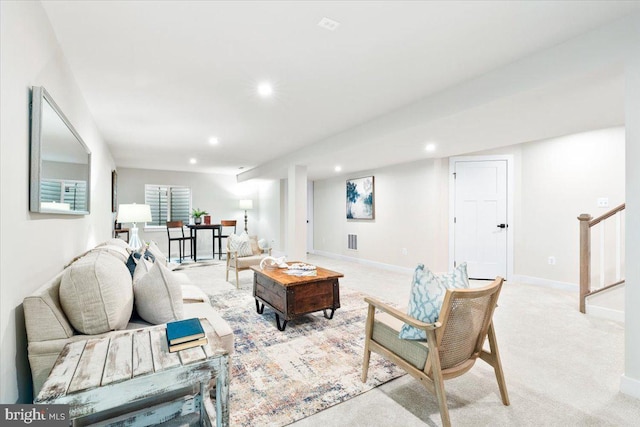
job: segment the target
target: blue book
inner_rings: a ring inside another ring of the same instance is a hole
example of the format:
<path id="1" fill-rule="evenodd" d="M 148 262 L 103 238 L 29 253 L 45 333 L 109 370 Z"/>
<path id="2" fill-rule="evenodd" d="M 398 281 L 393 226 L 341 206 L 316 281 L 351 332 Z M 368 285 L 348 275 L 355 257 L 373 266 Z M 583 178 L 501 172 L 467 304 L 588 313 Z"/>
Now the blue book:
<path id="1" fill-rule="evenodd" d="M 182 320 L 167 323 L 166 327 L 167 335 L 167 339 L 170 346 L 199 339 L 205 337 L 205 333 L 199 319 L 197 318 L 192 318 L 188 319 Z"/>

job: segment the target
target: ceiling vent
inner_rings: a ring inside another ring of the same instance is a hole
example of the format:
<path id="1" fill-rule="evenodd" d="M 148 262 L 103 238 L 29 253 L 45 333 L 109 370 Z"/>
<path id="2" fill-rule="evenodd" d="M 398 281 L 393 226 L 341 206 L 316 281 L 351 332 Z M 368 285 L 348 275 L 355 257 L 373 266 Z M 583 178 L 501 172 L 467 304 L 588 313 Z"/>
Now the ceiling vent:
<path id="1" fill-rule="evenodd" d="M 340 25 L 340 23 L 336 21 L 326 17 L 324 17 L 319 21 L 318 26 L 319 26 L 330 31 L 335 31 Z"/>

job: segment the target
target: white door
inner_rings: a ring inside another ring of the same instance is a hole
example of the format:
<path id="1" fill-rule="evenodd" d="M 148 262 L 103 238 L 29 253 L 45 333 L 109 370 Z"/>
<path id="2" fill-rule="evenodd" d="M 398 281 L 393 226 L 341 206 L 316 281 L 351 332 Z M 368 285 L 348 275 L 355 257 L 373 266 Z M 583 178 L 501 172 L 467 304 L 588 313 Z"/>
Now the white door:
<path id="1" fill-rule="evenodd" d="M 498 160 L 494 161 L 455 161 L 454 166 L 454 240 L 454 265 L 467 261 L 469 278 L 477 279 L 495 279 L 496 276 L 507 277 L 507 238 L 508 234 L 507 191 L 507 160 Z"/>

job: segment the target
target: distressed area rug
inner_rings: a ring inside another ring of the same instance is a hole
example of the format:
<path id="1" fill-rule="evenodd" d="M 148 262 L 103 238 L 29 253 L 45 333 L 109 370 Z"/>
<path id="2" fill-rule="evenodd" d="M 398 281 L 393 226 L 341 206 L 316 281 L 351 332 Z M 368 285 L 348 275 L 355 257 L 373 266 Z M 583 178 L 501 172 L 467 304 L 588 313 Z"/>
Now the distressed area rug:
<path id="1" fill-rule="evenodd" d="M 395 365 L 380 358 L 372 357 L 366 384 L 360 380 L 362 365 L 366 308 L 362 293 L 341 288 L 341 308 L 337 309 L 332 320 L 325 319 L 322 312 L 314 313 L 289 322 L 284 332 L 277 331 L 274 313 L 267 305 L 262 316 L 256 312 L 254 297 L 246 292 L 234 290 L 211 296 L 211 303 L 230 324 L 235 334 L 235 352 L 231 357 L 232 371 L 230 386 L 230 426 L 283 426 L 316 413 L 322 410 L 354 397 L 403 374 Z"/>

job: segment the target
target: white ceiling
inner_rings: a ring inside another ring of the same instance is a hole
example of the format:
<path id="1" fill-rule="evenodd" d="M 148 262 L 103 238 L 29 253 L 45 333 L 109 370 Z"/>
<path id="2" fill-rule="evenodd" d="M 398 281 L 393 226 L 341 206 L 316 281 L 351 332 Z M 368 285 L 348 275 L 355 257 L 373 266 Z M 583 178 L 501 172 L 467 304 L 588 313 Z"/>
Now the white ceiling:
<path id="1" fill-rule="evenodd" d="M 333 175 L 334 158 L 317 154 L 325 139 L 569 39 L 640 9 L 639 1 L 441 1 L 309 1 L 305 2 L 277 1 L 43 1 L 44 7 L 103 138 L 109 144 L 117 166 L 235 174 L 265 164 L 295 151 L 308 152 L 309 178 L 316 179 Z M 619 72 L 610 71 L 528 92 L 437 120 L 420 129 L 420 139 L 447 141 L 447 147 L 438 147 L 437 157 L 492 147 L 472 145 L 474 135 L 493 135 L 493 147 L 592 128 L 623 123 L 623 83 Z M 407 133 L 406 138 L 396 138 L 397 145 L 371 143 L 367 151 L 362 144 L 345 144 L 339 148 L 344 172 L 363 170 L 429 156 L 408 149 L 417 136 Z M 255 94 L 258 82 L 271 81 L 276 89 L 273 98 L 264 99 Z M 334 33 L 316 26 L 324 16 L 341 23 Z M 216 147 L 208 144 L 209 136 L 217 136 L 220 142 Z M 197 165 L 189 164 L 189 158 L 197 158 Z"/>

